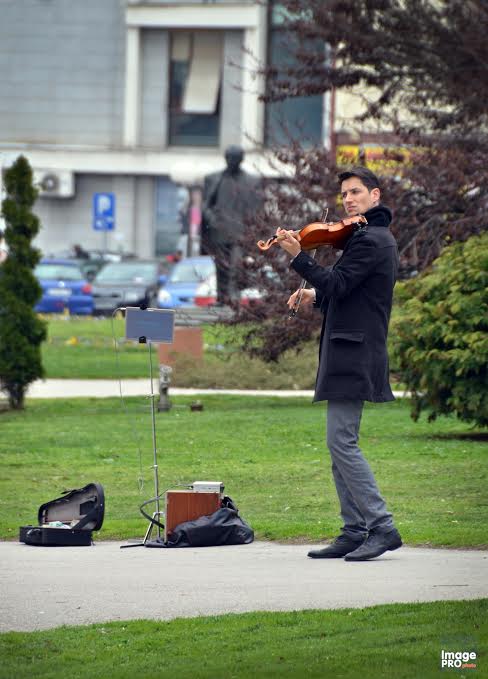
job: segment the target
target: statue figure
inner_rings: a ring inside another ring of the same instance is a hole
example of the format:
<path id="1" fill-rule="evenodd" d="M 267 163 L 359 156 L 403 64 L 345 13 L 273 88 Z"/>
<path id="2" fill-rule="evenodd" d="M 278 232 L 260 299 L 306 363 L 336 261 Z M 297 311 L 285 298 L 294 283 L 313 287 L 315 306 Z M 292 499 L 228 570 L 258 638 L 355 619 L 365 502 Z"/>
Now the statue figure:
<path id="1" fill-rule="evenodd" d="M 259 204 L 259 178 L 239 169 L 245 154 L 241 147 L 232 145 L 225 150 L 225 158 L 227 167 L 224 171 L 205 176 L 203 216 L 205 238 L 207 251 L 214 256 L 217 270 L 217 302 L 222 305 L 236 299 L 238 291 L 235 284 L 236 267 L 241 256 L 239 240 L 244 231 L 246 222 L 256 210 Z"/>

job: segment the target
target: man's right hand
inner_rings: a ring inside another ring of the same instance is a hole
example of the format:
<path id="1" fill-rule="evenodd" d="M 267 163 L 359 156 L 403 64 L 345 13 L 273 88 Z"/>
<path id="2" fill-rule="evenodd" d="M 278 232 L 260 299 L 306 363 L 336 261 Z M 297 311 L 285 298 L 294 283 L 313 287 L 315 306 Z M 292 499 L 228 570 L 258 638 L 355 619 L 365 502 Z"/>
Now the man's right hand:
<path id="1" fill-rule="evenodd" d="M 301 301 L 301 305 L 306 306 L 312 306 L 315 300 L 315 289 L 305 288 L 302 295 Z M 289 309 L 292 309 L 298 296 L 300 293 L 300 289 L 298 289 L 290 296 L 287 302 Z"/>

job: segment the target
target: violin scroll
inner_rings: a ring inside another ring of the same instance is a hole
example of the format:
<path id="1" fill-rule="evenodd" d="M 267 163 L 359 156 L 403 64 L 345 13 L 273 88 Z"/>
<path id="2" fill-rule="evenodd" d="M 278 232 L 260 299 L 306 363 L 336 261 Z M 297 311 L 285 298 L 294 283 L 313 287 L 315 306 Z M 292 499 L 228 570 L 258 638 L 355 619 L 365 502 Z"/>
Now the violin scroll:
<path id="1" fill-rule="evenodd" d="M 273 245 L 279 241 L 284 239 L 284 236 L 274 236 L 265 241 L 260 239 L 257 243 L 258 248 L 262 251 L 266 251 L 270 249 Z M 300 236 L 298 231 L 293 233 L 295 238 L 300 241 Z"/>

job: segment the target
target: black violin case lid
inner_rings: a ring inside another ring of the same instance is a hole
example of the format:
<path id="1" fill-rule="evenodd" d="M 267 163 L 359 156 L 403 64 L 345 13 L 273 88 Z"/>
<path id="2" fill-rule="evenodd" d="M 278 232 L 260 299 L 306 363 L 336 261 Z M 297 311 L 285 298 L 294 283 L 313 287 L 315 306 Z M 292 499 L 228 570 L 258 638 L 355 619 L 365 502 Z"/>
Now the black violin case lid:
<path id="1" fill-rule="evenodd" d="M 30 545 L 51 546 L 90 546 L 92 542 L 92 531 L 100 529 L 103 523 L 105 502 L 103 487 L 97 483 L 90 483 L 82 488 L 64 491 L 63 495 L 40 506 L 38 512 L 38 526 L 24 526 L 20 527 L 19 541 Z M 46 526 L 51 522 L 60 522 L 70 527 L 67 528 Z"/>

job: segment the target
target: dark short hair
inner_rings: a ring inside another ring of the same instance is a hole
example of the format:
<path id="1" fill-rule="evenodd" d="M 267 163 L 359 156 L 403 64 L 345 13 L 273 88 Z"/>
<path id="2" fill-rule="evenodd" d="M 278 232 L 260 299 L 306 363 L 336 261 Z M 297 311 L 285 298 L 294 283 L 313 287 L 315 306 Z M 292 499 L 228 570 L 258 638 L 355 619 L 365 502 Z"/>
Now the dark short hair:
<path id="1" fill-rule="evenodd" d="M 345 171 L 339 173 L 338 178 L 340 183 L 352 177 L 358 177 L 370 192 L 371 191 L 376 188 L 380 188 L 379 181 L 377 177 L 372 171 L 365 167 L 361 166 L 357 166 Z"/>

